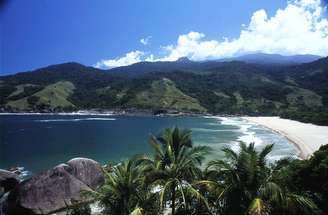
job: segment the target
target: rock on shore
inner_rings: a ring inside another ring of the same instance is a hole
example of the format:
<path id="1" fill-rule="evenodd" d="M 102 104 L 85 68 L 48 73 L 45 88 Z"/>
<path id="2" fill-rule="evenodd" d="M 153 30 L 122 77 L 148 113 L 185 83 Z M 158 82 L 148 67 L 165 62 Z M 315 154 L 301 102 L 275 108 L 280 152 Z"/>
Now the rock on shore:
<path id="1" fill-rule="evenodd" d="M 7 208 L 5 209 L 6 215 L 24 214 L 25 215 L 48 214 L 59 211 L 78 203 L 89 201 L 88 197 L 81 194 L 81 191 L 94 189 L 104 183 L 104 178 L 101 165 L 94 160 L 83 158 L 75 158 L 64 164 L 61 164 L 41 174 L 35 176 L 17 185 L 15 189 L 10 192 L 7 202 Z"/>
<path id="2" fill-rule="evenodd" d="M 19 179 L 18 175 L 9 171 L 0 169 L 0 194 L 1 192 L 1 191 L 6 192 L 7 192 L 15 188 L 19 183 Z M 1 193 L 0 195 L 1 197 Z"/>

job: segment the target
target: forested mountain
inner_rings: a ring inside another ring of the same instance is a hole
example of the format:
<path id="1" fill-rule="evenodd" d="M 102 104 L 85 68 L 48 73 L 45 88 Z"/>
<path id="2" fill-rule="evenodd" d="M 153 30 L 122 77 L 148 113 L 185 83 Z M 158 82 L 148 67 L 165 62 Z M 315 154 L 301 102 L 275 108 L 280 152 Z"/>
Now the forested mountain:
<path id="1" fill-rule="evenodd" d="M 211 61 L 203 62 L 194 62 L 183 58 L 173 62 L 144 62 L 108 70 L 101 70 L 75 63 L 68 63 L 51 66 L 33 71 L 0 77 L 0 104 L 3 111 L 69 111 L 81 109 L 147 109 L 153 111 L 162 111 L 173 110 L 189 112 L 205 112 L 219 114 L 231 114 L 278 115 L 327 125 L 328 89 L 328 58 L 323 58 L 310 63 L 289 65 L 275 64 L 255 64 L 238 61 L 226 62 Z"/>
<path id="2" fill-rule="evenodd" d="M 288 65 L 304 63 L 309 63 L 316 60 L 320 59 L 322 57 L 315 55 L 299 55 L 285 56 L 277 54 L 253 53 L 255 54 L 253 54 L 243 55 L 238 57 L 222 59 L 218 61 L 222 62 L 237 61 L 242 61 L 247 63 L 268 64 Z"/>

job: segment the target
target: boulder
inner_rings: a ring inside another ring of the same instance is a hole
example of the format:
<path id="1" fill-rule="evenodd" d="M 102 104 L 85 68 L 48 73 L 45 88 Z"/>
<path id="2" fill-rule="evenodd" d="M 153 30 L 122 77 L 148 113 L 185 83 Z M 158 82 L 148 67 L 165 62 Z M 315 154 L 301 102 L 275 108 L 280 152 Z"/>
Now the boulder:
<path id="1" fill-rule="evenodd" d="M 7 192 L 13 189 L 18 185 L 20 180 L 18 175 L 9 171 L 1 169 L 0 170 L 0 191 L 2 188 L 4 192 Z"/>
<path id="2" fill-rule="evenodd" d="M 9 215 L 16 214 L 34 215 L 39 214 L 48 214 L 59 211 L 79 203 L 90 201 L 90 199 L 81 193 L 83 191 L 93 189 L 99 186 L 104 182 L 104 178 L 101 166 L 96 162 L 92 160 L 84 158 L 72 159 L 66 164 L 61 164 L 41 174 L 35 176 L 19 184 L 15 189 L 11 191 L 8 197 L 8 206 L 5 213 Z"/>
<path id="3" fill-rule="evenodd" d="M 95 188 L 104 182 L 104 179 L 103 175 L 102 168 L 96 161 L 90 159 L 82 158 L 75 158 L 71 160 L 66 163 L 72 168 L 71 173 L 72 174 L 78 179 L 90 187 L 94 189 Z"/>

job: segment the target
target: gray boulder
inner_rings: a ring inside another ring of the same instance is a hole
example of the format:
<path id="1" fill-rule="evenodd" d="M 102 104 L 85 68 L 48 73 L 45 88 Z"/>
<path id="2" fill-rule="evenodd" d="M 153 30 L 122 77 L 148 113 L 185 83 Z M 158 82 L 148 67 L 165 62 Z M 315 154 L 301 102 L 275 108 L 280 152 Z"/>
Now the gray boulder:
<path id="1" fill-rule="evenodd" d="M 67 163 L 71 168 L 71 174 L 75 176 L 78 179 L 87 185 L 92 188 L 95 188 L 104 182 L 104 179 L 102 169 L 100 165 L 95 161 L 90 159 L 82 158 L 74 158 L 67 162 Z"/>
<path id="2" fill-rule="evenodd" d="M 20 180 L 17 174 L 11 172 L 6 170 L 0 169 L 0 194 L 2 189 L 5 192 L 7 192 L 13 189 L 18 185 Z"/>
<path id="3" fill-rule="evenodd" d="M 28 215 L 45 214 L 50 214 L 64 209 L 67 207 L 80 203 L 89 201 L 91 200 L 80 192 L 93 189 L 99 186 L 104 182 L 104 178 L 101 166 L 97 162 L 90 159 L 81 158 L 71 160 L 65 164 L 61 164 L 41 174 L 35 176 L 30 179 L 23 182 L 16 187 L 8 196 L 8 206 L 5 213 L 9 215 L 14 214 L 24 214 Z"/>

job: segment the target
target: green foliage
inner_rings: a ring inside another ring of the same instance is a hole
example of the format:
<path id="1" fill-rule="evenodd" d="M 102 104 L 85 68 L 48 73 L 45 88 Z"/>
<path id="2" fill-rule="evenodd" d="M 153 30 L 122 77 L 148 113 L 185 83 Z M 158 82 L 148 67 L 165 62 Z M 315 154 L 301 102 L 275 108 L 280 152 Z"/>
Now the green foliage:
<path id="1" fill-rule="evenodd" d="M 100 201 L 100 205 L 104 208 L 104 213 L 114 215 L 120 215 L 139 214 L 143 211 L 145 211 L 141 214 L 152 214 L 156 215 L 159 211 L 158 195 L 151 192 L 144 182 L 143 167 L 140 163 L 138 157 L 133 158 L 125 161 L 112 168 L 111 172 L 105 171 L 106 180 L 104 185 L 95 191 L 88 194 L 92 196 L 97 200 Z"/>
<path id="2" fill-rule="evenodd" d="M 5 110 L 10 111 L 17 109 L 21 111 L 27 110 L 32 111 L 60 111 L 68 108 L 83 109 L 124 109 L 173 110 L 189 112 L 207 112 L 217 114 L 277 115 L 307 122 L 327 125 L 328 99 L 328 57 L 311 63 L 294 66 L 274 66 L 249 64 L 240 62 L 153 62 L 142 63 L 113 69 L 108 72 L 74 63 L 56 65 L 29 72 L 0 77 L 0 107 Z M 75 88 L 69 95 L 58 93 L 52 87 L 55 83 L 72 83 Z M 30 107 L 27 102 L 27 98 L 34 95 L 40 96 L 40 104 Z M 54 96 L 49 92 L 53 92 Z"/>
<path id="3" fill-rule="evenodd" d="M 209 215 L 240 215 L 298 215 L 327 214 L 328 190 L 328 146 L 324 146 L 308 160 L 283 159 L 273 164 L 267 163 L 267 156 L 272 151 L 273 145 L 268 145 L 258 151 L 253 144 L 240 143 L 238 152 L 226 147 L 222 150 L 225 154 L 224 159 L 210 161 L 207 166 L 201 166 L 202 162 L 209 151 L 208 147 L 192 145 L 190 130 L 173 129 L 165 129 L 159 137 L 151 136 L 149 141 L 154 150 L 153 158 L 143 155 L 136 156 L 104 171 L 106 178 L 105 184 L 96 190 L 86 192 L 104 208 L 103 213 L 114 215 L 144 215 L 169 213 L 175 215 L 196 215 L 200 214 Z M 84 208 L 76 208 L 77 211 Z"/>
<path id="4" fill-rule="evenodd" d="M 304 193 L 308 196 L 311 197 L 321 210 L 323 215 L 328 213 L 328 204 L 327 206 L 328 198 L 328 146 L 326 145 L 321 147 L 318 151 L 314 153 L 312 157 L 308 160 L 282 160 L 277 163 L 276 167 L 276 180 L 279 180 L 281 184 L 285 184 L 288 188 L 294 192 Z"/>
<path id="5" fill-rule="evenodd" d="M 137 93 L 134 98 L 128 101 L 128 105 L 134 107 L 146 108 L 153 109 L 170 109 L 187 111 L 202 112 L 206 112 L 206 109 L 201 106 L 197 100 L 185 94 L 176 88 L 175 84 L 170 80 L 164 77 L 163 79 L 152 82 L 150 88 Z"/>
<path id="6" fill-rule="evenodd" d="M 39 97 L 35 96 L 31 96 L 27 98 L 27 101 L 29 105 L 33 107 L 35 105 L 36 105 L 39 100 Z"/>
<path id="7" fill-rule="evenodd" d="M 15 91 L 15 87 L 10 85 L 1 85 L 0 83 L 0 105 L 4 105 L 5 104 L 7 99 L 6 98 L 12 93 Z"/>
<path id="8" fill-rule="evenodd" d="M 81 204 L 83 205 L 79 205 L 75 206 L 67 211 L 66 214 L 67 215 L 91 215 L 91 211 L 90 206 L 86 204 Z"/>
<path id="9" fill-rule="evenodd" d="M 316 207 L 312 200 L 306 196 L 291 192 L 284 184 L 280 184 L 274 180 L 274 171 L 267 165 L 266 156 L 271 152 L 273 145 L 268 145 L 260 151 L 256 151 L 254 144 L 247 145 L 240 142 L 240 151 L 236 153 L 229 148 L 224 148 L 225 156 L 225 160 L 215 160 L 210 162 L 207 171 L 209 171 L 211 176 L 211 180 L 216 182 L 216 185 L 210 189 L 221 190 L 219 198 L 213 203 L 214 207 L 220 207 L 224 214 L 250 214 L 254 215 L 271 214 L 316 214 Z"/>
<path id="10" fill-rule="evenodd" d="M 302 111 L 289 110 L 282 112 L 281 115 L 283 118 L 287 118 L 291 119 L 296 120 L 307 123 L 313 123 L 319 125 L 328 125 L 328 112 L 324 111 L 320 111 L 320 110 L 316 112 L 310 111 Z"/>
<path id="11" fill-rule="evenodd" d="M 160 137 L 151 136 L 150 143 L 154 150 L 155 151 L 153 159 L 144 158 L 143 162 L 146 166 L 145 170 L 146 182 L 160 189 L 160 204 L 163 209 L 168 201 L 171 205 L 171 214 L 173 215 L 180 211 L 185 211 L 193 205 L 201 203 L 207 207 L 207 202 L 205 198 L 194 185 L 197 179 L 197 174 L 200 170 L 199 167 L 205 157 L 204 156 L 209 153 L 209 148 L 204 146 L 193 146 L 191 139 L 191 132 L 187 130 L 181 130 L 177 128 L 172 129 L 166 129 Z"/>
<path id="12" fill-rule="evenodd" d="M 58 109 L 70 108 L 75 106 L 69 101 L 69 96 L 74 92 L 75 86 L 71 82 L 65 81 L 60 81 L 49 85 L 38 91 L 29 96 L 24 97 L 16 100 L 11 100 L 6 104 L 11 107 L 18 110 L 47 110 L 52 111 Z M 25 92 L 25 86 L 24 89 L 24 96 L 28 92 L 34 92 L 35 89 Z M 14 95 L 8 98 L 18 97 Z M 21 93 L 17 94 L 20 95 Z M 39 89 L 41 88 L 36 88 Z"/>
<path id="13" fill-rule="evenodd" d="M 25 84 L 21 85 L 16 86 L 16 90 L 8 96 L 8 100 L 17 100 L 33 94 L 43 89 L 43 87 L 35 85 Z"/>

